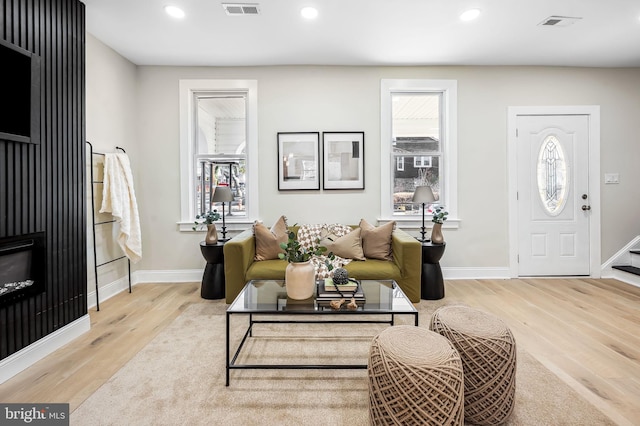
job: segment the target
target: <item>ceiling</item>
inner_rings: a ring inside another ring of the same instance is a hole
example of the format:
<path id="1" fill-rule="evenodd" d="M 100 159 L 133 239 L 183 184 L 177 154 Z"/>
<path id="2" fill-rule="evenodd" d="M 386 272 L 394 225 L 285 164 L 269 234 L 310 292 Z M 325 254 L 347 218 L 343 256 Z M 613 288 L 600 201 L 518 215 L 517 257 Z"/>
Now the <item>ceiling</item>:
<path id="1" fill-rule="evenodd" d="M 220 0 L 83 0 L 86 6 L 86 26 L 88 32 L 134 63 L 140 65 L 236 66 L 309 64 L 316 65 L 527 65 L 605 67 L 640 67 L 640 0 L 630 0 L 262 0 L 249 2 L 259 4 L 259 15 L 227 16 Z M 553 15 L 582 18 L 568 26 L 542 26 L 538 24 Z M 462 22 L 458 16 L 469 7 L 481 9 L 480 18 L 470 22 Z M 168 16 L 163 9 L 168 4 L 179 6 L 187 13 L 183 19 L 177 20 Z M 318 9 L 319 17 L 311 22 L 300 17 L 300 9 L 310 4 Z"/>

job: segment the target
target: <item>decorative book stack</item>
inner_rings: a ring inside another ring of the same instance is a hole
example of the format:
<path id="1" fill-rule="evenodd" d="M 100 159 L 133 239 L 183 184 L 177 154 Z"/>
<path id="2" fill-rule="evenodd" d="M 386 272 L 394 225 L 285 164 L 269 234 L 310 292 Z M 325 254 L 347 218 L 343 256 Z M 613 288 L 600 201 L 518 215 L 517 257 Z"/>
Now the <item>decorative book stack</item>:
<path id="1" fill-rule="evenodd" d="M 319 302 L 328 302 L 333 300 L 344 299 L 348 302 L 353 298 L 358 302 L 365 302 L 365 297 L 362 288 L 357 281 L 350 281 L 346 284 L 335 284 L 331 278 L 326 278 L 326 279 L 317 283 L 317 296 L 316 300 Z"/>

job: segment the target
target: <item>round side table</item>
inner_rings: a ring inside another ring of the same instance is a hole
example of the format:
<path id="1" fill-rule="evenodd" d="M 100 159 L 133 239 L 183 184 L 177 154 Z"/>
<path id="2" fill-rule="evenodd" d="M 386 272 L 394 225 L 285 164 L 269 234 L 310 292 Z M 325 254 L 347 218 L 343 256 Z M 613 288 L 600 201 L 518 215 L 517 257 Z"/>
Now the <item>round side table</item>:
<path id="1" fill-rule="evenodd" d="M 204 271 L 201 288 L 201 297 L 205 299 L 221 299 L 225 297 L 224 255 L 223 252 L 224 242 L 219 241 L 215 244 L 206 244 L 203 240 L 200 244 L 201 252 L 207 263 Z"/>
<path id="2" fill-rule="evenodd" d="M 444 280 L 439 262 L 445 251 L 446 243 L 440 244 L 434 244 L 429 241 L 421 242 L 422 246 L 422 263 L 421 286 L 421 298 L 431 300 L 442 299 L 444 296 Z"/>

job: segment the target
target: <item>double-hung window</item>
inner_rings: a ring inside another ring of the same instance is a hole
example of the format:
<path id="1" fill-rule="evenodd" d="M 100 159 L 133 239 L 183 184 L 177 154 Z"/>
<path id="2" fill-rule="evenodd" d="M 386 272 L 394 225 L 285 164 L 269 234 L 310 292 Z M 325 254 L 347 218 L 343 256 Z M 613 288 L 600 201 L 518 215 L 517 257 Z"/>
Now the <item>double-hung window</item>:
<path id="1" fill-rule="evenodd" d="M 213 210 L 222 211 L 222 205 L 213 201 L 213 195 L 216 187 L 224 186 L 230 188 L 233 200 L 225 204 L 226 219 L 232 230 L 234 222 L 245 224 L 254 218 L 257 207 L 257 82 L 250 80 L 180 80 L 181 127 L 181 168 L 182 210 L 180 230 L 190 230 L 196 215 L 200 215 Z"/>
<path id="2" fill-rule="evenodd" d="M 457 216 L 457 172 L 456 109 L 457 83 L 452 80 L 385 80 L 381 81 L 381 157 L 383 164 L 381 178 L 382 197 L 381 202 L 382 219 L 407 220 L 415 220 L 414 216 L 422 213 L 422 206 L 412 203 L 413 195 L 417 186 L 430 186 L 437 200 L 433 205 L 427 206 L 427 214 L 431 213 L 436 205 L 445 205 L 454 221 Z"/>

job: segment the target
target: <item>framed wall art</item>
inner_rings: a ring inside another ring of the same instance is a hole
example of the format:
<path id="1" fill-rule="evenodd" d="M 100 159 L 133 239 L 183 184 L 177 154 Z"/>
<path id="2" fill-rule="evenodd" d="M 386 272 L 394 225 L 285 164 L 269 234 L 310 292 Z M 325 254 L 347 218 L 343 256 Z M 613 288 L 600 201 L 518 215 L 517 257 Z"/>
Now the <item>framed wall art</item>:
<path id="1" fill-rule="evenodd" d="M 323 132 L 323 189 L 364 189 L 364 132 Z"/>
<path id="2" fill-rule="evenodd" d="M 287 190 L 320 190 L 319 165 L 319 132 L 280 132 L 277 134 L 278 152 L 278 190 L 282 191 Z"/>

